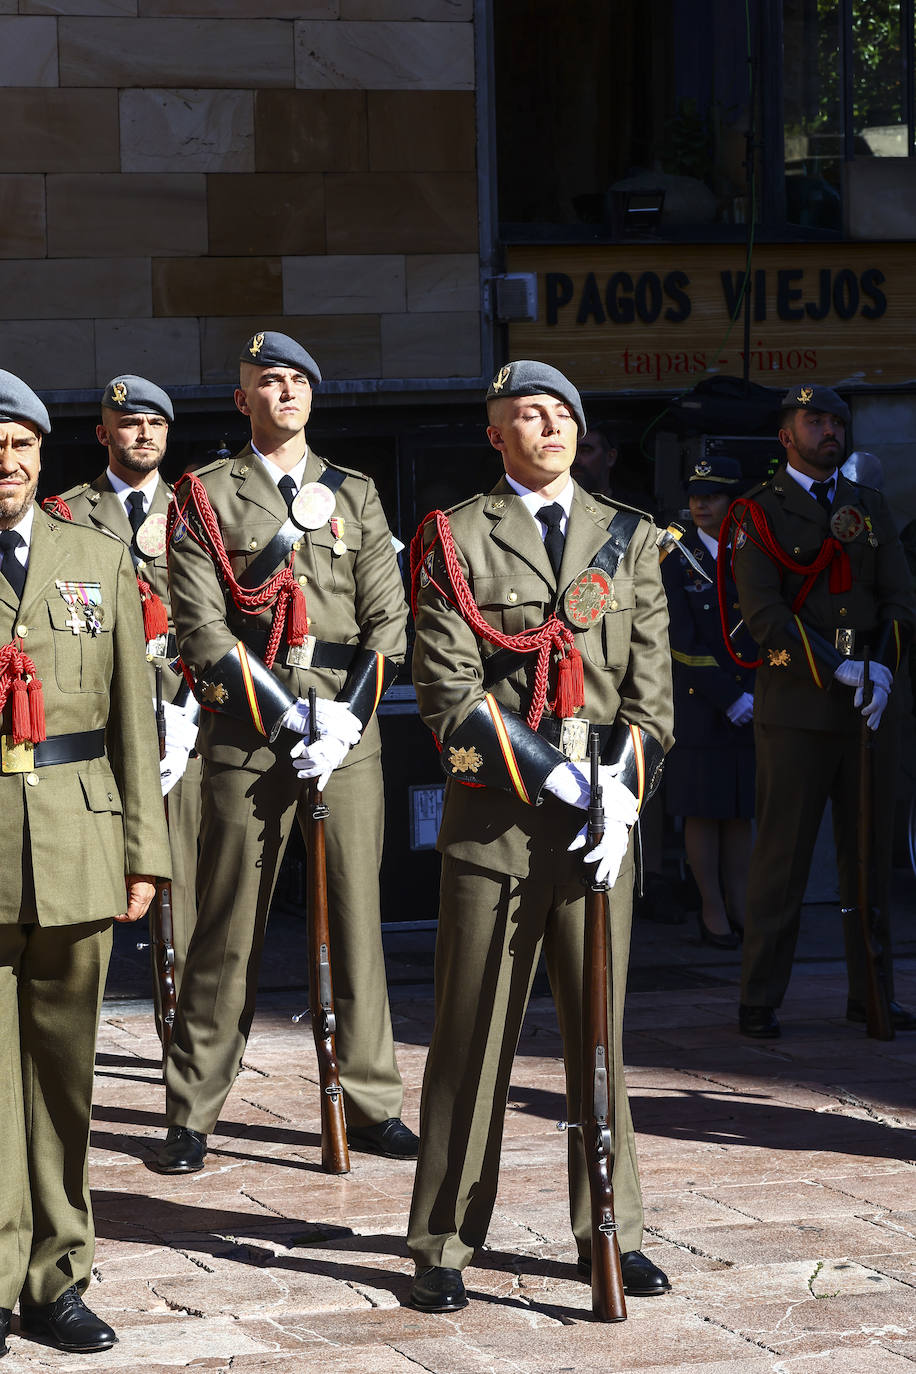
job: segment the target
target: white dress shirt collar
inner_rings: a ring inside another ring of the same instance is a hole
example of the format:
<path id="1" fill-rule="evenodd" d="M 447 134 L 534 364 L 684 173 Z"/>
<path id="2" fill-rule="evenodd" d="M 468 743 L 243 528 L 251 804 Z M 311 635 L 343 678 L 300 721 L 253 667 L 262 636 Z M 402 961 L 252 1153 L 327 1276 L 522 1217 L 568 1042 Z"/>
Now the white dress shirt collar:
<path id="1" fill-rule="evenodd" d="M 835 497 L 838 471 L 835 467 L 829 477 L 822 479 L 812 478 L 796 469 L 792 465 L 787 463 L 786 471 L 798 485 L 810 493 L 812 485 L 821 479 L 830 483 L 828 494 L 831 500 Z"/>
<path id="2" fill-rule="evenodd" d="M 268 457 L 260 452 L 252 442 L 251 447 L 253 453 L 258 457 L 274 484 L 278 486 L 281 479 L 287 475 L 292 478 L 296 486 L 297 492 L 301 489 L 303 481 L 308 455 L 308 447 L 302 458 L 293 469 L 287 471 L 281 468 Z"/>
<path id="3" fill-rule="evenodd" d="M 112 487 L 116 493 L 126 513 L 128 497 L 136 491 L 142 496 L 145 514 L 149 513 L 159 480 L 158 470 L 154 471 L 150 480 L 138 488 L 131 486 L 118 476 L 108 467 L 106 471 L 106 475 Z"/>
<path id="4" fill-rule="evenodd" d="M 564 515 L 560 525 L 561 533 L 565 536 L 575 488 L 572 479 L 568 480 L 562 492 L 550 500 L 524 487 L 507 474 L 505 474 L 507 482 L 515 493 L 519 496 L 538 526 L 542 540 L 546 533 L 546 526 L 537 519 L 537 512 L 545 506 L 558 502 L 563 509 Z"/>

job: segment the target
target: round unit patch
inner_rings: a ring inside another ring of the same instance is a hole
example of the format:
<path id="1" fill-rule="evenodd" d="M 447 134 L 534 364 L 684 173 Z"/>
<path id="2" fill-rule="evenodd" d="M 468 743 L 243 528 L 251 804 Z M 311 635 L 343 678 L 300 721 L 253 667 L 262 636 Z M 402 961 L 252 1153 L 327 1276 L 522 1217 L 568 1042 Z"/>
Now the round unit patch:
<path id="1" fill-rule="evenodd" d="M 319 482 L 311 482 L 302 486 L 292 503 L 291 514 L 294 521 L 303 529 L 312 530 L 320 528 L 327 523 L 335 508 L 335 497 L 328 487 Z"/>
<path id="2" fill-rule="evenodd" d="M 613 594 L 613 582 L 609 575 L 599 568 L 591 567 L 580 574 L 566 591 L 564 598 L 564 610 L 570 623 L 584 629 L 588 628 L 596 622 L 607 609 L 616 609 L 616 603 Z"/>
<path id="3" fill-rule="evenodd" d="M 852 505 L 845 505 L 834 512 L 831 517 L 830 522 L 831 531 L 836 538 L 843 542 L 849 542 L 855 539 L 865 528 L 865 520 L 862 512 Z"/>
<path id="4" fill-rule="evenodd" d="M 136 533 L 135 540 L 137 546 L 141 553 L 150 558 L 157 557 L 166 551 L 166 530 L 167 516 L 161 512 L 148 516 Z"/>

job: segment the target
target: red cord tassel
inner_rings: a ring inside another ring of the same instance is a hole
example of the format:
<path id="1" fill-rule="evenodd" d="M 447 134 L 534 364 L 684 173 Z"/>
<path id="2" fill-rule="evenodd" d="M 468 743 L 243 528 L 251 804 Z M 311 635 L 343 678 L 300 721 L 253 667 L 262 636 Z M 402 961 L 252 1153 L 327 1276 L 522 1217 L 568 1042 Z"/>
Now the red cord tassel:
<path id="1" fill-rule="evenodd" d="M 294 583 L 287 615 L 287 642 L 293 646 L 301 646 L 308 632 L 307 606 L 305 597 L 298 583 Z"/>
<path id="2" fill-rule="evenodd" d="M 572 648 L 559 660 L 557 672 L 557 682 L 554 706 L 556 717 L 564 718 L 573 716 L 578 708 L 584 705 L 584 678 L 582 660 L 578 649 Z"/>
<path id="3" fill-rule="evenodd" d="M 143 612 L 144 630 L 144 637 L 147 642 L 160 636 L 168 634 L 168 618 L 163 602 L 153 590 L 150 584 L 138 577 L 138 584 Z"/>
<path id="4" fill-rule="evenodd" d="M 36 744 L 45 741 L 47 737 L 42 682 L 36 677 L 32 677 L 28 684 L 28 697 L 30 717 L 31 736 L 32 742 Z"/>
<path id="5" fill-rule="evenodd" d="M 11 728 L 14 746 L 30 740 L 31 725 L 28 696 L 25 680 L 19 675 L 12 683 Z"/>

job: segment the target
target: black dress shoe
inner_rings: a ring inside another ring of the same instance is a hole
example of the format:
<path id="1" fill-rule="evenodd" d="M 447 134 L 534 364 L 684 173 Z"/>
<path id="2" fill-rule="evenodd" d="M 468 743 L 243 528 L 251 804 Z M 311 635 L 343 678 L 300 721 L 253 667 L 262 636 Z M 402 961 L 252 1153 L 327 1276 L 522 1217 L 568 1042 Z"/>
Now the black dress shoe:
<path id="1" fill-rule="evenodd" d="M 206 1151 L 207 1136 L 186 1127 L 170 1126 L 167 1132 L 166 1139 L 157 1156 L 154 1167 L 161 1173 L 172 1174 L 197 1172 L 203 1168 Z"/>
<path id="2" fill-rule="evenodd" d="M 659 1295 L 670 1290 L 671 1285 L 665 1273 L 640 1251 L 621 1252 L 621 1270 L 625 1294 L 629 1296 L 650 1296 Z M 580 1255 L 577 1260 L 577 1271 L 590 1280 L 592 1267 L 591 1260 Z"/>
<path id="3" fill-rule="evenodd" d="M 8 1347 L 6 1343 L 6 1336 L 9 1334 L 12 1314 L 10 1309 L 0 1308 L 0 1358 L 8 1353 Z"/>
<path id="4" fill-rule="evenodd" d="M 94 1314 L 83 1302 L 76 1287 L 72 1285 L 53 1304 L 38 1306 L 20 1305 L 20 1329 L 30 1335 L 36 1336 L 64 1351 L 76 1353 L 91 1353 L 109 1349 L 118 1340 L 114 1330 Z"/>
<path id="5" fill-rule="evenodd" d="M 916 1015 L 896 1002 L 891 1000 L 889 1007 L 891 1023 L 894 1030 L 916 1030 Z M 851 1022 L 858 1024 L 866 1024 L 867 1017 L 865 1005 L 857 1000 L 851 998 L 847 1000 L 846 1019 Z"/>
<path id="6" fill-rule="evenodd" d="M 348 1131 L 348 1142 L 353 1147 L 395 1159 L 416 1159 L 418 1154 L 419 1138 L 398 1118 L 390 1118 L 381 1122 L 358 1128 L 353 1128 Z"/>
<path id="7" fill-rule="evenodd" d="M 408 1301 L 410 1306 L 418 1310 L 428 1312 L 447 1312 L 459 1310 L 467 1306 L 468 1302 L 460 1270 L 451 1268 L 431 1267 L 417 1272 Z"/>
<path id="8" fill-rule="evenodd" d="M 778 1038 L 781 1033 L 780 1025 L 773 1009 L 767 1006 L 752 1006 L 741 1003 L 739 1007 L 739 1029 L 742 1034 L 755 1038 Z"/>

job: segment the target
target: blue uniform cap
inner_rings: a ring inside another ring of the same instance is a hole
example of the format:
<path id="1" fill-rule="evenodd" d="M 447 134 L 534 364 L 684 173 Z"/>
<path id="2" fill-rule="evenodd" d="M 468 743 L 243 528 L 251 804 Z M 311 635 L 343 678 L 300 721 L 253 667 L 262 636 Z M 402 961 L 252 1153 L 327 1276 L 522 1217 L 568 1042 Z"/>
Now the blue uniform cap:
<path id="1" fill-rule="evenodd" d="M 103 393 L 101 403 L 103 407 L 129 414 L 159 414 L 170 422 L 174 420 L 174 413 L 171 399 L 164 390 L 146 379 L 130 374 L 125 374 L 110 380 Z"/>
<path id="2" fill-rule="evenodd" d="M 737 496 L 744 489 L 745 483 L 741 466 L 737 460 L 723 456 L 717 455 L 697 461 L 687 473 L 686 482 L 688 494 L 714 494 L 720 492 Z"/>
<path id="3" fill-rule="evenodd" d="M 532 360 L 518 360 L 502 367 L 490 384 L 486 396 L 487 401 L 511 397 L 520 397 L 544 394 L 552 395 L 566 403 L 577 422 L 579 437 L 583 436 L 587 429 L 581 398 L 577 389 L 559 370 L 547 364 Z"/>
<path id="4" fill-rule="evenodd" d="M 780 404 L 783 412 L 793 410 L 805 410 L 834 415 L 846 424 L 850 422 L 850 412 L 848 406 L 834 390 L 824 386 L 803 383 L 788 389 Z"/>
<path id="5" fill-rule="evenodd" d="M 18 377 L 10 372 L 0 369 L 0 422 L 7 421 L 24 422 L 34 424 L 44 434 L 48 434 L 52 426 L 47 409 L 34 391 Z"/>
<path id="6" fill-rule="evenodd" d="M 266 331 L 256 333 L 247 341 L 240 356 L 240 361 L 263 367 L 278 366 L 294 368 L 305 374 L 313 386 L 318 386 L 322 380 L 319 367 L 310 354 L 299 344 L 287 335 L 277 332 Z"/>

